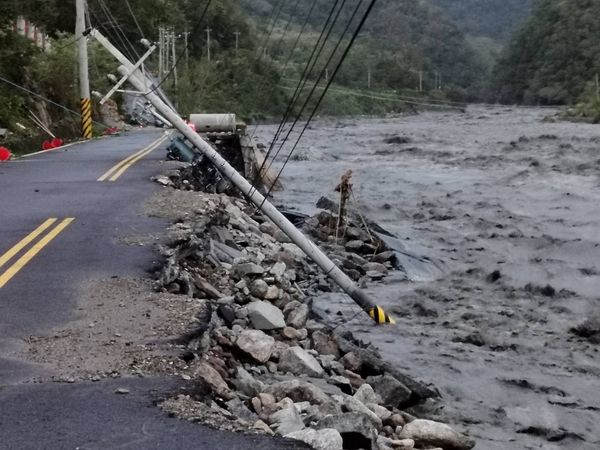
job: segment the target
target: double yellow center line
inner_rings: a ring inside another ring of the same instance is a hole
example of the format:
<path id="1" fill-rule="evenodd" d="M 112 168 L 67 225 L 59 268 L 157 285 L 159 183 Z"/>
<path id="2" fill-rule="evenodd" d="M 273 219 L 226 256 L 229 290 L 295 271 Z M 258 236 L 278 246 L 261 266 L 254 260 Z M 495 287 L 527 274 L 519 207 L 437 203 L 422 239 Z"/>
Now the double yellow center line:
<path id="1" fill-rule="evenodd" d="M 50 218 L 44 222 L 37 228 L 5 253 L 0 256 L 0 269 L 9 262 L 28 246 L 33 243 L 33 245 L 21 256 L 4 272 L 0 274 L 0 288 L 4 287 L 18 272 L 22 269 L 45 247 L 76 219 L 72 218 L 67 218 L 61 221 L 58 225 L 54 226 L 58 220 L 57 218 Z M 35 243 L 36 239 L 48 230 L 51 230 Z"/>
<path id="2" fill-rule="evenodd" d="M 147 147 L 132 155 L 115 165 L 99 178 L 97 181 L 102 182 L 106 181 L 115 182 L 134 164 L 141 159 L 149 154 L 162 144 L 168 137 L 168 134 L 155 141 Z"/>

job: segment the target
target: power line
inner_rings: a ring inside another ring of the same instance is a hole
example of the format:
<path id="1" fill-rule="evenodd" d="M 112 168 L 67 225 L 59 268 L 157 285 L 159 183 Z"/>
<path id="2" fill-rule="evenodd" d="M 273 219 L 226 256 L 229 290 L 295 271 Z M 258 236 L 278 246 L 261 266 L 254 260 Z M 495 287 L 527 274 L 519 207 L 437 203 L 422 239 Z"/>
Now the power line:
<path id="1" fill-rule="evenodd" d="M 79 117 L 82 117 L 82 114 L 67 107 L 63 105 L 53 101 L 37 93 L 30 90 L 7 79 L 0 75 L 0 81 L 1 81 L 14 87 L 15 88 L 25 92 L 32 96 L 36 97 L 45 101 L 66 111 Z M 107 129 L 110 127 L 97 121 L 93 121 L 94 123 Z"/>
<path id="2" fill-rule="evenodd" d="M 303 128 L 294 145 L 288 154 L 286 159 L 277 176 L 274 183 L 270 187 L 265 199 L 270 195 L 275 184 L 279 179 L 303 136 L 314 117 L 324 98 L 332 84 L 343 63 L 347 57 L 366 21 L 375 5 L 377 0 L 371 0 L 371 1 L 352 37 L 337 65 L 331 77 L 312 111 L 310 116 Z"/>
<path id="3" fill-rule="evenodd" d="M 312 88 L 285 137 L 282 141 L 276 153 L 272 158 L 267 170 L 270 170 L 275 160 L 282 150 L 285 144 L 291 135 L 293 130 L 299 121 L 310 101 L 326 71 L 329 65 L 333 60 L 337 51 L 355 18 L 361 6 L 361 2 L 358 1 L 352 15 L 338 41 Z M 329 30 L 327 37 L 320 50 L 317 59 L 319 58 L 324 46 L 330 35 L 345 5 L 346 0 L 344 0 Z M 307 76 L 297 96 L 296 100 L 298 100 L 308 80 L 308 77 L 314 68 L 314 63 L 311 71 Z M 272 145 L 265 159 L 266 160 L 274 147 Z"/>
<path id="4" fill-rule="evenodd" d="M 299 42 L 309 22 L 313 12 L 318 0 L 314 0 L 311 6 L 299 33 L 285 63 L 281 73 L 284 75 L 288 65 L 292 58 L 295 51 L 299 44 Z"/>
<path id="5" fill-rule="evenodd" d="M 292 112 L 293 108 L 297 102 L 302 91 L 311 73 L 332 30 L 333 23 L 331 29 L 329 26 L 340 0 L 336 0 L 329 12 L 327 19 L 322 29 L 318 39 L 306 64 L 296 89 L 286 109 L 273 139 L 262 163 L 258 171 L 260 175 L 265 168 L 269 157 Z M 253 187 L 256 191 L 258 178 L 253 182 Z M 318 50 L 321 43 L 327 32 L 327 37 L 323 42 L 323 46 Z M 338 16 L 344 4 L 338 12 Z M 255 132 L 258 128 L 258 124 L 255 128 Z"/>
<path id="6" fill-rule="evenodd" d="M 290 14 L 287 22 L 283 32 L 273 52 L 276 56 L 280 48 L 283 41 L 287 35 L 290 26 L 293 19 L 294 18 L 298 8 L 300 1 L 301 0 L 296 0 L 296 1 L 293 8 L 291 13 Z"/>
<path id="7" fill-rule="evenodd" d="M 145 39 L 145 36 L 142 30 L 135 14 L 134 13 L 129 1 L 130 0 L 125 0 L 126 5 L 134 21 L 137 28 L 140 33 L 141 37 Z"/>

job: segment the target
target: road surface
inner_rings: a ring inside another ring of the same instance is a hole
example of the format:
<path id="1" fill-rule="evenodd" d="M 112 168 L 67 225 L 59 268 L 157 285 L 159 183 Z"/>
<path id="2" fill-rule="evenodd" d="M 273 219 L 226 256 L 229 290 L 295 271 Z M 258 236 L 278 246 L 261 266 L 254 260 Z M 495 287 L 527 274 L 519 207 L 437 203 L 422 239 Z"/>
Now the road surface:
<path id="1" fill-rule="evenodd" d="M 167 417 L 153 403 L 168 393 L 186 391 L 182 381 L 163 378 L 131 378 L 98 382 L 56 383 L 30 383 L 32 379 L 42 377 L 48 369 L 13 357 L 14 351 L 24 339 L 68 323 L 76 314 L 75 287 L 86 281 L 112 277 L 142 277 L 153 262 L 153 251 L 148 247 L 128 246 L 118 242 L 123 236 L 163 231 L 166 224 L 162 220 L 147 217 L 140 206 L 161 187 L 149 180 L 158 172 L 167 142 L 164 133 L 158 130 L 143 130 L 116 137 L 97 140 L 0 164 L 0 190 L 2 207 L 0 225 L 0 449 L 245 449 L 257 446 L 266 450 L 297 447 L 285 441 L 220 432 Z M 126 387 L 129 395 L 115 395 L 115 389 Z"/>

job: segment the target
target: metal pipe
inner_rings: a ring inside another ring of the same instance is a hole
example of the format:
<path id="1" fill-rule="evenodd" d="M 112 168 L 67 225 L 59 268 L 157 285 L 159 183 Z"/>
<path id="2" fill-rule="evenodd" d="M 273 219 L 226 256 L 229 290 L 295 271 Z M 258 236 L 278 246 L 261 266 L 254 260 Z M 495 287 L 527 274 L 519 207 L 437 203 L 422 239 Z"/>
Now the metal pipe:
<path id="1" fill-rule="evenodd" d="M 378 323 L 393 323 L 393 319 L 386 315 L 368 296 L 311 241 L 299 230 L 239 173 L 208 143 L 189 127 L 180 116 L 167 105 L 153 92 L 149 91 L 144 95 L 154 106 L 162 114 L 197 148 L 243 193 L 256 205 L 260 207 L 261 211 L 277 226 L 308 256 L 332 279 L 364 310 Z M 129 79 L 136 89 L 144 90 L 144 81 L 137 76 L 134 72 Z M 118 71 L 124 75 L 131 73 L 126 66 L 121 66 Z M 380 320 L 382 311 L 384 320 Z"/>

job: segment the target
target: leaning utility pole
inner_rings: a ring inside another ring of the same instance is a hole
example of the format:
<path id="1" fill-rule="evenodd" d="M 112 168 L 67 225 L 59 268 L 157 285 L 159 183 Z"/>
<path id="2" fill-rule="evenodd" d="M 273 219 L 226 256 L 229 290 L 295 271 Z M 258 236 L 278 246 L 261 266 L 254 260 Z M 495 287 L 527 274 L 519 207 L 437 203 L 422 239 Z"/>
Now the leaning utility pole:
<path id="1" fill-rule="evenodd" d="M 88 54 L 86 34 L 85 15 L 85 0 L 76 0 L 76 29 L 75 34 L 78 44 L 78 54 L 79 76 L 80 94 L 82 121 L 82 137 L 89 140 L 92 136 L 92 107 L 90 95 L 89 70 L 88 65 Z"/>

